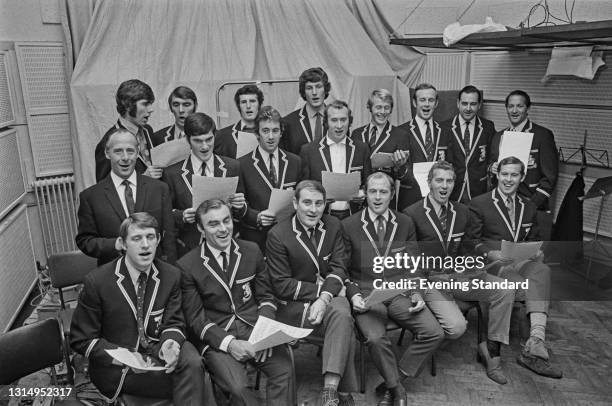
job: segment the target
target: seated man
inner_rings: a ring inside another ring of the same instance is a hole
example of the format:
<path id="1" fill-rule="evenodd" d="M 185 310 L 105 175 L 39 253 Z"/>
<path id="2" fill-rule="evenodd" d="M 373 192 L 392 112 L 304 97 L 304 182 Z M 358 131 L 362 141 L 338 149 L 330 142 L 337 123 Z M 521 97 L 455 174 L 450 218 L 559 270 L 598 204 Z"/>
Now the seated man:
<path id="1" fill-rule="evenodd" d="M 501 279 L 484 271 L 484 259 L 480 259 L 480 269 L 476 265 L 476 261 L 467 260 L 464 255 L 463 242 L 467 225 L 469 212 L 466 206 L 458 202 L 448 201 L 455 184 L 456 176 L 452 165 L 445 161 L 437 161 L 431 168 L 428 175 L 430 193 L 423 199 L 407 208 L 404 213 L 410 216 L 416 225 L 416 236 L 422 252 L 428 257 L 440 259 L 440 264 L 446 263 L 448 258 L 453 258 L 454 267 L 445 268 L 441 264 L 429 270 L 429 280 L 449 282 L 453 280 L 465 283 L 478 279 L 488 282 L 501 282 Z M 427 303 L 444 329 L 451 323 L 445 315 L 460 311 L 453 299 L 484 302 L 489 305 L 488 332 L 488 341 L 481 343 L 478 349 L 479 359 L 485 361 L 488 376 L 497 383 L 506 384 L 507 380 L 501 368 L 500 343 L 508 344 L 511 313 L 514 300 L 514 290 L 470 288 L 466 291 L 462 289 L 444 289 L 446 299 Z M 471 263 L 471 270 L 466 264 Z"/>
<path id="2" fill-rule="evenodd" d="M 515 157 L 501 159 L 497 168 L 498 184 L 495 190 L 473 198 L 469 205 L 470 214 L 465 237 L 467 242 L 472 243 L 474 252 L 479 255 L 486 255 L 489 263 L 497 263 L 502 265 L 489 268 L 489 272 L 512 281 L 529 281 L 529 289 L 516 291 L 517 300 L 525 300 L 531 327 L 530 335 L 518 360 L 519 364 L 541 375 L 554 378 L 561 378 L 562 372 L 549 363 L 549 355 L 544 343 L 550 296 L 550 268 L 542 262 L 543 256 L 542 251 L 534 258 L 516 263 L 513 259 L 503 257 L 500 249 L 502 239 L 513 242 L 534 241 L 540 239 L 536 215 L 536 207 L 534 203 L 525 199 L 516 193 L 525 176 L 525 166 L 522 161 Z"/>
<path id="3" fill-rule="evenodd" d="M 138 174 L 135 170 L 138 158 L 138 143 L 135 135 L 125 129 L 118 129 L 106 138 L 105 153 L 110 165 L 111 171 L 104 179 L 80 193 L 78 213 L 78 233 L 75 238 L 76 243 L 80 250 L 87 255 L 98 258 L 98 266 L 119 257 L 122 246 L 117 233 L 123 220 L 132 213 L 144 211 L 156 218 L 161 230 L 161 249 L 157 250 L 157 256 L 170 263 L 176 262 L 175 228 L 172 216 L 170 195 L 167 185 L 158 180 Z"/>
<path id="4" fill-rule="evenodd" d="M 272 189 L 294 189 L 300 178 L 301 162 L 298 156 L 278 148 L 279 142 L 283 135 L 283 125 L 279 112 L 270 106 L 263 106 L 255 121 L 255 128 L 259 146 L 251 153 L 240 158 L 241 179 L 245 189 L 245 197 L 248 203 L 247 213 L 241 222 L 241 238 L 258 243 L 262 252 L 265 252 L 265 245 L 268 231 L 277 221 L 275 214 L 268 210 Z"/>
<path id="5" fill-rule="evenodd" d="M 119 241 L 126 255 L 90 272 L 86 277 L 72 321 L 70 339 L 72 348 L 89 359 L 89 374 L 93 383 L 112 403 L 123 393 L 137 396 L 172 399 L 175 405 L 214 405 L 211 391 L 205 394 L 205 376 L 201 359 L 193 345 L 185 340 L 185 328 L 181 304 L 180 272 L 175 267 L 155 259 L 155 254 L 160 238 L 159 227 L 156 219 L 147 213 L 140 212 L 131 214 L 120 224 Z M 120 363 L 104 350 L 123 348 L 135 352 L 155 364 L 167 366 L 167 371 L 148 371 L 136 370 Z"/>
<path id="6" fill-rule="evenodd" d="M 185 137 L 184 126 L 185 118 L 190 114 L 196 111 L 197 107 L 197 98 L 193 90 L 184 86 L 179 86 L 173 90 L 168 99 L 168 104 L 175 120 L 174 124 L 157 131 L 152 135 L 152 146 L 154 147 L 165 142 L 171 141 Z"/>
<path id="7" fill-rule="evenodd" d="M 338 296 L 346 279 L 345 254 L 341 225 L 338 219 L 323 214 L 325 203 L 325 190 L 319 182 L 306 180 L 297 185 L 293 204 L 296 211 L 295 215 L 273 227 L 268 234 L 266 253 L 269 275 L 276 297 L 281 300 L 277 314 L 277 320 L 294 326 L 315 329 L 310 335 L 323 339 L 322 366 L 324 385 L 322 392 L 322 406 L 355 405 L 350 393 L 358 389 L 354 365 L 354 342 L 353 321 L 346 298 Z"/>
<path id="8" fill-rule="evenodd" d="M 226 392 L 231 394 L 230 405 L 258 405 L 257 396 L 249 387 L 244 363 L 250 362 L 267 375 L 267 405 L 284 406 L 297 404 L 292 389 L 293 373 L 289 350 L 286 345 L 279 346 L 256 353 L 248 340 L 259 315 L 274 319 L 276 307 L 275 300 L 270 291 L 263 256 L 255 243 L 232 239 L 233 224 L 230 207 L 220 199 L 212 199 L 201 203 L 196 212 L 197 223 L 205 241 L 178 261 L 178 265 L 182 270 L 183 307 L 189 331 L 189 338 L 202 354 L 215 382 Z"/>
<path id="9" fill-rule="evenodd" d="M 394 181 L 388 174 L 377 172 L 368 177 L 366 184 L 367 207 L 343 221 L 344 237 L 348 255 L 348 270 L 351 281 L 347 283 L 347 296 L 351 301 L 357 326 L 364 337 L 373 362 L 384 379 L 387 390 L 378 406 L 407 405 L 406 392 L 400 381 L 398 363 L 390 341 L 386 334 L 386 324 L 390 320 L 411 331 L 414 339 L 402 359 L 402 365 L 409 366 L 411 371 L 420 371 L 426 361 L 444 339 L 444 331 L 425 303 L 418 289 L 409 290 L 386 302 L 368 306 L 364 299 L 377 286 L 375 280 L 396 281 L 413 278 L 417 284 L 418 274 L 411 274 L 409 269 L 386 269 L 380 272 L 372 267 L 377 258 L 406 253 L 410 255 L 418 255 L 413 221 L 409 217 L 389 209 L 389 205 L 394 195 Z"/>

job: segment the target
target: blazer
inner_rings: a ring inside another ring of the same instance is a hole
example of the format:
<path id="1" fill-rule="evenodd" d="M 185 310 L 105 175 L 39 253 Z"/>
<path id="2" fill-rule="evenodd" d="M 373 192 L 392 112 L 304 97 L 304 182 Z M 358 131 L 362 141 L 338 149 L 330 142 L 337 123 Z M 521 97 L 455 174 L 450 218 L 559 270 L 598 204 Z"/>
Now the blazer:
<path id="1" fill-rule="evenodd" d="M 191 155 L 184 160 L 172 165 L 165 169 L 161 179 L 169 186 L 171 205 L 171 211 L 177 230 L 177 249 L 180 257 L 199 245 L 200 244 L 201 234 L 197 228 L 196 223 L 184 223 L 182 214 L 184 210 L 193 207 L 192 177 L 194 173 L 191 162 Z M 213 173 L 214 177 L 231 177 L 240 176 L 240 166 L 239 161 L 229 158 L 213 155 L 213 160 L 214 164 Z M 244 192 L 244 188 L 239 178 L 237 192 Z M 235 217 L 239 218 L 245 213 L 234 213 Z"/>
<path id="2" fill-rule="evenodd" d="M 549 210 L 549 200 L 553 192 L 557 180 L 559 169 L 559 157 L 553 134 L 549 129 L 538 125 L 528 120 L 523 129 L 524 132 L 532 132 L 533 136 L 525 180 L 519 186 L 518 193 L 523 197 L 532 200 L 539 210 Z M 502 133 L 510 128 L 507 128 L 496 133 L 493 138 L 491 144 L 491 159 L 490 163 L 497 162 L 499 158 L 499 147 Z"/>
<path id="3" fill-rule="evenodd" d="M 70 342 L 73 349 L 89 359 L 89 371 L 92 381 L 103 394 L 114 401 L 121 391 L 124 378 L 130 368 L 112 365 L 112 358 L 105 350 L 123 347 L 136 352 L 139 347 L 136 291 L 125 264 L 125 258 L 121 257 L 92 271 L 85 277 L 84 284 L 72 319 L 70 331 Z M 145 336 L 153 345 L 151 353 L 157 355 L 162 343 L 168 339 L 172 339 L 182 345 L 185 339 L 185 327 L 181 305 L 180 273 L 178 269 L 159 260 L 155 260 L 152 265 L 146 285 L 144 303 L 145 315 L 144 320 Z"/>
<path id="4" fill-rule="evenodd" d="M 297 155 L 278 149 L 279 162 L 276 163 L 279 176 L 277 185 L 272 185 L 269 175 L 269 165 L 261 155 L 257 148 L 253 152 L 244 156 L 239 159 L 240 165 L 240 174 L 245 192 L 245 197 L 248 203 L 248 208 L 245 216 L 242 220 L 240 226 L 243 231 L 249 230 L 255 232 L 258 238 L 252 241 L 260 243 L 260 248 L 265 251 L 265 241 L 267 233 L 270 227 L 264 227 L 257 224 L 257 217 L 258 213 L 268 208 L 271 194 L 273 188 L 282 189 L 294 189 L 301 179 L 301 160 Z M 247 232 L 242 238 L 249 239 L 245 236 L 253 233 Z"/>
<path id="5" fill-rule="evenodd" d="M 514 242 L 533 241 L 539 240 L 539 233 L 536 216 L 536 208 L 535 204 L 521 197 L 516 193 L 515 198 L 515 228 L 513 229 L 504 200 L 497 189 L 474 198 L 469 202 L 469 217 L 465 235 L 466 241 L 473 245 L 472 249 L 481 256 L 491 250 L 499 250 L 501 246 L 501 241 L 505 240 Z"/>
<path id="6" fill-rule="evenodd" d="M 380 279 L 387 281 L 399 281 L 405 278 L 413 278 L 420 275 L 420 271 L 406 268 L 385 269 L 380 272 L 374 271 L 375 258 L 392 257 L 406 254 L 417 257 L 420 253 L 416 241 L 415 227 L 413 221 L 406 215 L 390 210 L 385 232 L 383 244 L 379 243 L 376 230 L 376 224 L 372 222 L 367 208 L 356 213 L 342 221 L 343 233 L 347 254 L 346 260 L 348 275 L 346 286 L 346 292 L 347 298 L 351 298 L 356 294 L 362 294 L 364 298 L 373 290 L 373 280 Z"/>
<path id="7" fill-rule="evenodd" d="M 488 171 L 489 158 L 492 139 L 495 133 L 494 122 L 476 116 L 474 120 L 474 133 L 471 134 L 472 138 L 471 147 L 469 151 L 465 151 L 463 144 L 463 133 L 458 115 L 440 124 L 444 132 L 449 133 L 449 142 L 448 146 L 450 163 L 452 163 L 455 169 L 456 177 L 455 185 L 451 196 L 451 200 L 461 201 L 466 200 L 466 201 L 487 191 Z"/>
<path id="8" fill-rule="evenodd" d="M 238 132 L 242 131 L 242 122 L 238 120 L 238 122 L 217 131 L 215 135 L 214 148 L 214 154 L 236 159 L 237 159 L 237 146 Z"/>
<path id="9" fill-rule="evenodd" d="M 310 126 L 310 122 L 305 105 L 303 107 L 290 113 L 282 119 L 285 127 L 285 130 L 280 142 L 280 147 L 284 150 L 299 155 L 302 145 L 310 143 L 314 141 L 314 137 L 313 130 Z"/>
<path id="10" fill-rule="evenodd" d="M 277 314 L 278 320 L 291 325 L 302 327 L 310 304 L 319 297 L 322 292 L 327 292 L 333 296 L 337 296 L 342 289 L 346 276 L 346 255 L 340 220 L 332 216 L 323 215 L 316 227 L 315 231 L 317 246 L 313 245 L 305 229 L 295 216 L 276 225 L 269 231 L 266 247 L 268 271 L 273 291 L 277 299 L 281 300 Z"/>
<path id="11" fill-rule="evenodd" d="M 154 147 L 166 142 L 171 141 L 175 139 L 175 132 L 176 128 L 175 123 L 171 125 L 163 128 L 154 133 L 151 137 L 152 147 Z"/>
<path id="12" fill-rule="evenodd" d="M 322 171 L 327 171 L 332 172 L 332 164 L 329 145 L 327 143 L 327 137 L 325 136 L 318 142 L 313 142 L 302 146 L 300 153 L 302 168 L 302 179 L 322 181 Z M 370 151 L 368 146 L 360 141 L 354 141 L 348 137 L 346 139 L 346 165 L 345 169 L 346 173 L 361 172 L 361 185 L 364 185 L 367 178 L 371 172 L 371 168 Z M 351 212 L 355 212 L 361 208 L 350 205 Z"/>
<path id="13" fill-rule="evenodd" d="M 205 243 L 195 248 L 177 262 L 178 267 L 182 270 L 183 307 L 190 340 L 202 355 L 210 347 L 218 350 L 224 339 L 230 335 L 242 340 L 248 340 L 251 329 L 255 324 L 259 315 L 275 319 L 276 301 L 270 291 L 263 257 L 257 245 L 251 242 L 242 240 L 232 240 L 230 250 L 227 273 L 222 270 Z"/>
<path id="14" fill-rule="evenodd" d="M 99 182 L 109 174 L 111 170 L 110 161 L 106 158 L 105 151 L 106 143 L 109 136 L 118 129 L 125 129 L 125 128 L 118 119 L 117 123 L 108 130 L 96 146 L 95 151 L 96 178 L 96 182 Z M 142 127 L 148 149 L 150 150 L 154 144 L 152 140 L 153 130 L 148 124 Z M 136 166 L 136 172 L 140 174 L 145 173 L 147 166 L 142 156 L 138 155 Z"/>
<path id="15" fill-rule="evenodd" d="M 76 243 L 80 250 L 87 255 L 98 258 L 98 266 L 108 262 L 120 256 L 115 247 L 115 242 L 119 234 L 120 225 L 126 217 L 120 198 L 109 174 L 108 176 L 98 183 L 82 191 L 79 198 L 80 204 L 78 210 L 78 232 L 75 238 Z M 157 256 L 171 263 L 176 262 L 175 227 L 172 217 L 170 193 L 167 185 L 160 181 L 143 175 L 137 175 L 137 182 L 135 204 L 135 212 L 147 212 L 157 219 L 162 238 L 157 251 Z"/>

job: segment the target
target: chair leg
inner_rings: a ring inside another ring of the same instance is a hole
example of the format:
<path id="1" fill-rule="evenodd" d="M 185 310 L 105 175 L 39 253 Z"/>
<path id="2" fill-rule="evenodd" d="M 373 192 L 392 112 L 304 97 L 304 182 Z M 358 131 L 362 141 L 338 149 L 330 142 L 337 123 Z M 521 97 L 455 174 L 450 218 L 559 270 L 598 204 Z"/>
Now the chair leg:
<path id="1" fill-rule="evenodd" d="M 431 376 L 434 376 L 434 378 L 437 374 L 437 368 L 435 356 L 435 352 L 431 357 Z"/>
<path id="2" fill-rule="evenodd" d="M 293 374 L 294 379 L 292 381 L 292 399 L 294 399 L 296 403 L 292 406 L 298 406 L 297 403 L 297 380 L 295 366 L 295 361 L 292 346 L 288 345 L 289 352 Z"/>
<path id="3" fill-rule="evenodd" d="M 255 382 L 254 389 L 256 391 L 258 391 L 260 389 L 261 371 L 260 369 L 257 369 Z"/>
<path id="4" fill-rule="evenodd" d="M 366 389 L 365 386 L 366 386 L 365 382 L 366 378 L 365 357 L 365 345 L 366 344 L 361 341 L 359 341 L 360 351 L 360 369 L 359 374 L 360 372 L 360 393 L 364 394 Z"/>

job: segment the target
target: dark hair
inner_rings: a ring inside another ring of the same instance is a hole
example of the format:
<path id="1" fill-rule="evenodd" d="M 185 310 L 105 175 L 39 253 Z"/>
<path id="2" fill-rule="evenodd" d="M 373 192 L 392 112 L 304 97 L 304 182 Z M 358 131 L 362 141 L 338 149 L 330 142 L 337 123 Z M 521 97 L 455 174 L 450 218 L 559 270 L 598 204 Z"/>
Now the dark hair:
<path id="1" fill-rule="evenodd" d="M 295 199 L 299 202 L 301 191 L 306 189 L 322 193 L 324 201 L 326 198 L 326 192 L 321 182 L 314 180 L 302 180 L 297 184 L 294 195 Z"/>
<path id="2" fill-rule="evenodd" d="M 478 103 L 482 102 L 482 93 L 479 89 L 472 85 L 468 85 L 459 91 L 457 98 L 460 102 L 462 94 L 472 94 L 474 93 L 478 95 Z"/>
<path id="3" fill-rule="evenodd" d="M 530 97 L 525 91 L 521 90 L 514 90 L 507 95 L 505 99 L 505 104 L 506 108 L 508 106 L 509 98 L 512 96 L 521 96 L 524 98 L 526 106 L 529 108 L 531 105 L 531 101 Z"/>
<path id="4" fill-rule="evenodd" d="M 376 98 L 380 99 L 384 102 L 388 102 L 393 110 L 394 102 L 393 97 L 391 92 L 386 89 L 382 88 L 373 90 L 371 94 L 366 103 L 367 109 L 371 112 L 372 107 L 374 104 L 374 99 Z"/>
<path id="5" fill-rule="evenodd" d="M 126 112 L 131 116 L 136 116 L 136 103 L 140 100 L 147 100 L 147 102 L 152 103 L 155 101 L 154 93 L 149 85 L 137 79 L 131 79 L 121 83 L 116 93 L 116 109 L 120 116 L 125 116 Z"/>
<path id="6" fill-rule="evenodd" d="M 516 164 L 520 165 L 521 169 L 521 175 L 525 175 L 525 165 L 521 160 L 514 156 L 510 156 L 503 159 L 499 162 L 497 169 L 497 173 L 499 174 L 501 169 L 504 165 Z"/>
<path id="7" fill-rule="evenodd" d="M 454 167 L 451 163 L 448 162 L 443 160 L 438 160 L 440 161 L 435 162 L 430 169 L 427 179 L 428 183 L 432 181 L 434 174 L 435 170 L 437 169 L 441 170 L 452 171 L 453 173 L 453 179 L 456 179 L 456 175 Z"/>
<path id="8" fill-rule="evenodd" d="M 437 90 L 432 84 L 426 83 L 420 83 L 415 87 L 414 92 L 412 97 L 415 102 L 416 102 L 417 98 L 417 92 L 420 90 L 433 89 L 436 93 L 436 100 L 438 100 L 438 94 Z"/>
<path id="9" fill-rule="evenodd" d="M 325 98 L 328 98 L 331 88 L 331 84 L 326 73 L 321 67 L 316 67 L 305 70 L 300 76 L 299 79 L 299 92 L 302 98 L 306 101 L 306 96 L 305 87 L 307 82 L 315 83 L 318 82 L 322 82 L 324 87 L 325 94 Z"/>
<path id="10" fill-rule="evenodd" d="M 203 228 L 202 220 L 202 216 L 214 209 L 218 209 L 222 207 L 227 207 L 231 217 L 232 213 L 231 207 L 228 203 L 221 199 L 217 198 L 213 198 L 205 201 L 200 204 L 196 210 L 196 220 L 199 225 Z"/>
<path id="11" fill-rule="evenodd" d="M 155 217 L 150 214 L 146 212 L 136 212 L 131 214 L 121 223 L 119 231 L 119 236 L 125 241 L 127 237 L 131 226 L 142 229 L 147 228 L 154 228 L 157 235 L 159 235 L 159 226 L 158 222 Z"/>
<path id="12" fill-rule="evenodd" d="M 366 192 L 369 186 L 369 182 L 372 180 L 382 179 L 386 179 L 388 181 L 392 195 L 394 195 L 395 191 L 395 183 L 392 177 L 386 173 L 384 172 L 378 171 L 369 175 L 366 180 L 365 184 Z"/>
<path id="13" fill-rule="evenodd" d="M 188 87 L 184 86 L 179 86 L 172 91 L 168 98 L 168 104 L 171 110 L 172 108 L 172 98 L 179 98 L 187 100 L 192 100 L 194 104 L 194 112 L 196 111 L 198 102 L 196 95 L 194 91 Z"/>
<path id="14" fill-rule="evenodd" d="M 263 92 L 259 88 L 259 87 L 253 84 L 249 84 L 241 87 L 236 92 L 234 96 L 235 105 L 240 112 L 240 96 L 243 95 L 252 94 L 256 95 L 260 107 L 263 104 L 264 98 Z"/>
<path id="15" fill-rule="evenodd" d="M 261 121 L 275 121 L 280 123 L 281 137 L 283 133 L 284 135 L 285 125 L 279 112 L 271 106 L 264 106 L 260 108 L 260 109 L 255 119 L 255 124 L 254 129 L 256 134 L 260 133 L 259 132 L 259 126 Z"/>
<path id="16" fill-rule="evenodd" d="M 132 136 L 133 137 L 136 148 L 138 151 L 138 140 L 136 136 L 132 133 L 126 129 L 122 128 L 117 128 L 111 133 L 110 133 L 106 139 L 105 144 L 105 149 L 106 151 L 109 147 L 111 138 L 116 135 L 119 134 L 128 134 Z"/>
<path id="17" fill-rule="evenodd" d="M 339 110 L 345 108 L 348 110 L 348 115 L 349 121 L 347 133 L 347 136 L 350 136 L 350 129 L 353 119 L 352 112 L 349 107 L 347 102 L 340 100 L 335 100 L 325 106 L 324 114 L 323 127 L 326 132 L 328 129 L 328 119 L 329 115 L 328 111 L 333 108 Z"/>
<path id="18" fill-rule="evenodd" d="M 190 114 L 185 118 L 184 129 L 185 134 L 188 140 L 189 141 L 192 136 L 196 136 L 204 134 L 211 132 L 215 133 L 216 127 L 214 121 L 211 117 L 204 113 L 200 112 L 196 112 L 191 114 Z"/>

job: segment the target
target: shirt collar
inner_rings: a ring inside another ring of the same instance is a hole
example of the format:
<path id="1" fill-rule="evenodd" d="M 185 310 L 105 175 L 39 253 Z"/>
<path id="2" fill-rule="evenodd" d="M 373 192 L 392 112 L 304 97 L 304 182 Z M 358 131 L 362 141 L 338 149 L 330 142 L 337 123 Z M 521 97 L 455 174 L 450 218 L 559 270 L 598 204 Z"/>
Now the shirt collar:
<path id="1" fill-rule="evenodd" d="M 372 121 L 371 121 L 369 125 L 369 136 L 372 132 L 372 128 L 377 128 L 377 135 L 380 136 L 384 130 L 388 122 L 388 121 L 386 122 L 381 126 L 378 125 Z"/>
<path id="2" fill-rule="evenodd" d="M 218 249 L 213 247 L 207 242 L 206 243 L 206 244 L 208 248 L 213 255 L 215 259 L 220 259 L 221 253 L 221 252 L 225 252 L 227 255 L 227 259 L 229 263 L 229 259 L 231 243 L 230 244 L 226 249 L 222 251 Z"/>
<path id="3" fill-rule="evenodd" d="M 429 193 L 427 197 L 434 208 L 436 215 L 439 215 L 442 205 L 437 202 L 436 200 L 431 197 L 431 193 L 430 195 Z M 447 201 L 446 207 L 448 211 L 448 209 L 449 203 Z"/>
<path id="4" fill-rule="evenodd" d="M 346 144 L 347 137 L 345 136 L 341 141 L 337 142 L 337 143 L 330 138 L 331 137 L 326 136 L 326 142 L 328 146 L 331 146 L 335 144 L 343 145 L 347 145 Z"/>
<path id="5" fill-rule="evenodd" d="M 199 170 L 204 162 L 200 159 L 192 152 L 191 151 L 190 156 L 192 167 L 193 172 L 196 173 L 196 170 L 200 171 Z M 212 172 L 210 173 L 212 173 L 214 165 L 213 164 L 214 154 L 211 154 L 211 156 L 208 161 L 206 161 L 207 168 Z"/>
<path id="6" fill-rule="evenodd" d="M 369 207 L 367 209 L 369 217 L 373 224 L 376 221 L 379 215 L 374 213 Z M 387 209 L 382 215 L 386 222 L 390 221 L 389 220 L 389 209 Z"/>
<path id="7" fill-rule="evenodd" d="M 137 289 L 137 283 L 138 279 L 141 274 L 141 272 L 144 272 L 147 276 L 148 277 L 150 273 L 151 267 L 151 265 L 148 270 L 144 271 L 140 271 L 135 268 L 128 262 L 127 258 L 124 257 L 124 262 L 127 269 L 128 273 L 135 288 Z"/>
<path id="8" fill-rule="evenodd" d="M 428 122 L 432 131 L 433 131 L 432 120 L 433 119 L 429 119 L 428 121 L 423 120 L 420 116 L 416 115 L 415 118 L 416 121 L 419 127 L 419 129 L 424 127 L 426 122 Z"/>
<path id="9" fill-rule="evenodd" d="M 240 131 L 245 132 L 253 132 L 254 134 L 254 126 L 248 127 L 245 122 L 241 119 L 239 123 L 240 127 Z"/>
<path id="10" fill-rule="evenodd" d="M 278 150 L 278 146 L 271 155 L 270 153 L 269 153 L 259 146 L 257 148 L 260 154 L 266 163 L 269 163 L 269 156 L 272 155 L 274 156 L 275 162 L 278 162 L 278 157 L 279 153 Z"/>
<path id="11" fill-rule="evenodd" d="M 465 127 L 466 121 L 461 115 L 459 115 L 459 119 L 460 125 L 461 127 Z M 476 117 L 478 116 L 476 116 L 470 121 L 470 125 L 475 125 Z"/>
<path id="12" fill-rule="evenodd" d="M 185 135 L 184 130 L 181 130 L 178 126 L 176 123 L 174 126 L 174 135 L 175 139 L 177 139 L 179 134 L 181 134 L 182 133 L 184 137 Z"/>
<path id="13" fill-rule="evenodd" d="M 120 116 L 119 119 L 120 124 L 126 129 L 133 134 L 136 135 L 140 129 L 140 127 L 139 126 L 124 118 Z"/>
<path id="14" fill-rule="evenodd" d="M 310 118 L 314 119 L 316 118 L 315 115 L 317 113 L 321 114 L 321 120 L 323 120 L 324 103 L 322 106 L 319 110 L 314 110 L 307 102 L 305 106 L 306 108 L 307 116 Z"/>
<path id="15" fill-rule="evenodd" d="M 516 126 L 510 125 L 510 128 L 515 128 L 517 132 L 518 131 L 523 131 L 523 130 L 528 119 L 529 118 L 525 118 L 523 121 Z"/>
<path id="16" fill-rule="evenodd" d="M 504 203 L 504 205 L 507 201 L 509 197 L 513 201 L 515 201 L 516 192 L 510 195 L 507 195 L 502 192 L 498 186 L 497 190 L 500 196 L 501 196 Z"/>
<path id="17" fill-rule="evenodd" d="M 115 188 L 118 188 L 123 183 L 124 179 L 115 174 L 111 169 L 110 176 Z M 137 178 L 136 171 L 131 172 L 133 173 L 126 179 L 130 182 L 131 186 L 132 184 L 135 188 L 137 185 Z"/>

